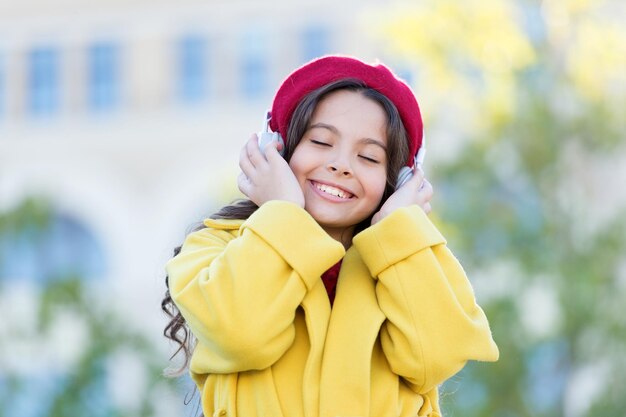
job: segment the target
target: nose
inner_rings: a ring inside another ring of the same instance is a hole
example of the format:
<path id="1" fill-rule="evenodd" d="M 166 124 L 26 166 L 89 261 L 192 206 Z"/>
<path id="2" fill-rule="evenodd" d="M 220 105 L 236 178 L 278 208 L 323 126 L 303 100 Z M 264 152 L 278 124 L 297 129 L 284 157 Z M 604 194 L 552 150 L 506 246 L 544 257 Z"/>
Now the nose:
<path id="1" fill-rule="evenodd" d="M 349 163 L 346 162 L 340 159 L 336 159 L 329 162 L 327 166 L 328 170 L 336 174 L 346 177 L 350 177 L 353 173 Z"/>

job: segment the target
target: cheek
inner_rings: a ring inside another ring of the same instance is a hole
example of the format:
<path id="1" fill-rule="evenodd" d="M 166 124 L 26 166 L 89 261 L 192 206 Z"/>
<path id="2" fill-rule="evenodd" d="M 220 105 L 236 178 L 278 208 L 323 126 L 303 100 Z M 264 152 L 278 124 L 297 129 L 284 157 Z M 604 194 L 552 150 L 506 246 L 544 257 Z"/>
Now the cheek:
<path id="1" fill-rule="evenodd" d="M 322 164 L 319 153 L 309 147 L 299 145 L 295 150 L 290 159 L 289 166 L 296 176 L 307 174 L 318 167 Z"/>
<path id="2" fill-rule="evenodd" d="M 377 191 L 377 200 L 379 203 L 382 198 L 386 187 L 386 182 L 382 182 L 382 183 Z"/>
<path id="3" fill-rule="evenodd" d="M 306 175 L 308 170 L 306 160 L 301 157 L 301 153 L 299 156 L 298 152 L 295 152 L 289 162 L 289 166 L 294 174 L 298 183 L 300 183 L 301 187 L 303 186 L 306 179 Z"/>
<path id="4" fill-rule="evenodd" d="M 368 182 L 372 196 L 374 196 L 379 200 L 381 199 L 385 190 L 387 181 L 385 169 L 380 171 L 371 175 Z"/>
<path id="5" fill-rule="evenodd" d="M 294 152 L 288 164 L 292 171 L 295 173 L 298 171 L 300 171 L 301 163 L 299 156 L 299 155 L 298 151 Z"/>

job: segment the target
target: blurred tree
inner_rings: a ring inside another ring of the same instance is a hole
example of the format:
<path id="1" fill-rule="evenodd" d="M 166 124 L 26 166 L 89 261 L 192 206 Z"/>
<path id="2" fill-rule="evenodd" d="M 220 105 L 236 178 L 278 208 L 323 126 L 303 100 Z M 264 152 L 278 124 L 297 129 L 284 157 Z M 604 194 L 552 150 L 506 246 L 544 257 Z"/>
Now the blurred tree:
<path id="1" fill-rule="evenodd" d="M 178 402 L 174 382 L 161 377 L 163 360 L 150 336 L 140 329 L 133 328 L 120 310 L 105 282 L 90 281 L 75 275 L 56 276 L 41 280 L 26 276 L 10 276 L 5 267 L 16 240 L 22 245 L 39 246 L 49 232 L 55 216 L 53 207 L 45 198 L 29 198 L 10 210 L 0 213 L 0 304 L 2 308 L 2 321 L 0 330 L 0 417 L 35 417 L 112 416 L 127 417 L 164 415 L 164 403 L 170 411 L 173 407 L 167 401 Z M 44 273 L 54 275 L 59 271 L 50 270 Z"/>
<path id="2" fill-rule="evenodd" d="M 415 67 L 415 87 L 425 115 L 431 153 L 426 168 L 436 184 L 435 214 L 475 285 L 479 301 L 486 309 L 502 358 L 496 365 L 472 364 L 445 385 L 442 402 L 447 416 L 492 416 L 626 416 L 626 323 L 623 304 L 626 299 L 626 192 L 624 180 L 626 113 L 626 10 L 623 2 L 594 0 L 503 1 L 499 0 L 425 0 L 416 5 L 407 1 L 374 13 L 383 38 L 396 55 Z"/>

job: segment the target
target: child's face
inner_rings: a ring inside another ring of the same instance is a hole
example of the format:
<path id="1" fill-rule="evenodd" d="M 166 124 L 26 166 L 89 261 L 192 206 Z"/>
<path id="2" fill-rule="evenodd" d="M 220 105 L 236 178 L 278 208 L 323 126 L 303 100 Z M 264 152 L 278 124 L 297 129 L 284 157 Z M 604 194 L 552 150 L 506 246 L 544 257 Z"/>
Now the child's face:
<path id="1" fill-rule="evenodd" d="M 330 235 L 335 237 L 339 236 L 347 229 L 351 232 L 358 223 L 370 216 L 379 205 L 385 188 L 387 164 L 386 152 L 387 140 L 386 129 L 387 119 L 383 108 L 376 102 L 359 93 L 345 90 L 340 90 L 330 94 L 320 101 L 314 112 L 308 129 L 295 149 L 289 163 L 303 191 L 305 202 L 305 208 Z"/>

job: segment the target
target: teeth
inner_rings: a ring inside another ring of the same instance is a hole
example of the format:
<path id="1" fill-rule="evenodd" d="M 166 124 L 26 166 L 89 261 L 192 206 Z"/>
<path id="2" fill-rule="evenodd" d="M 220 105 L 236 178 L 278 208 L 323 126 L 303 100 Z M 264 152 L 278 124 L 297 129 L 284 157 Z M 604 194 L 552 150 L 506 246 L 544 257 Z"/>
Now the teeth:
<path id="1" fill-rule="evenodd" d="M 338 189 L 337 188 L 322 184 L 316 184 L 316 187 L 320 190 L 326 193 L 342 198 L 349 198 L 347 194 L 343 191 Z"/>

